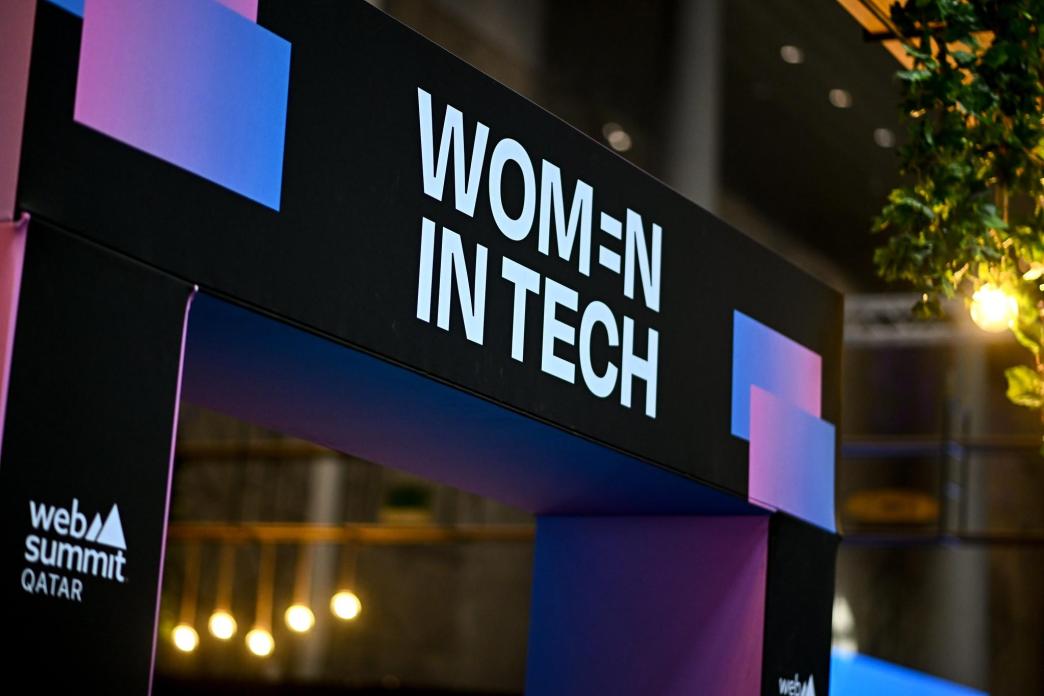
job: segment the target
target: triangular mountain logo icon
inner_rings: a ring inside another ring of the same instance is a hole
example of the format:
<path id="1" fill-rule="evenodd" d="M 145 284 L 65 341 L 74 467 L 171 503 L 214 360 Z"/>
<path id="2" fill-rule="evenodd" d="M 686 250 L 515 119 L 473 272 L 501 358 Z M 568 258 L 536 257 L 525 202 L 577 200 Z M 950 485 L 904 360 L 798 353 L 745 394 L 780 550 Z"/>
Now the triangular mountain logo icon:
<path id="1" fill-rule="evenodd" d="M 807 683 L 803 687 L 801 691 L 800 696 L 815 696 L 815 692 L 814 679 L 811 674 Z"/>
<path id="2" fill-rule="evenodd" d="M 88 541 L 95 542 L 101 529 L 102 525 L 100 516 L 96 513 L 86 534 L 85 537 Z"/>
<path id="3" fill-rule="evenodd" d="M 118 507 L 114 504 L 107 517 L 103 526 L 97 535 L 96 542 L 121 549 L 126 550 L 126 544 Z M 94 522 L 91 529 L 94 530 Z"/>

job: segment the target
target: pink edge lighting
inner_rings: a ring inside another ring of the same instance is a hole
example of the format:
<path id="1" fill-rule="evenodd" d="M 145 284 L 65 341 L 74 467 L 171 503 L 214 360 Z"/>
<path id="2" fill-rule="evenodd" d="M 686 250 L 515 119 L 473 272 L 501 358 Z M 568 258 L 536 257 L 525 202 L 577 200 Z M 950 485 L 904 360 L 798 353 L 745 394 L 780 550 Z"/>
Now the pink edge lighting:
<path id="1" fill-rule="evenodd" d="M 179 361 L 169 455 L 166 494 L 164 506 L 162 541 L 159 566 L 156 603 L 155 607 L 152 649 L 150 661 L 148 694 L 151 696 L 155 673 L 155 665 L 159 628 L 159 619 L 167 541 L 175 451 L 182 387 L 182 381 L 184 366 L 185 348 L 189 316 L 193 300 L 198 292 L 196 285 L 186 301 L 181 337 Z"/>
<path id="2" fill-rule="evenodd" d="M 26 235 L 29 219 L 29 215 L 23 215 L 19 222 L 0 222 L 0 449 L 2 447 L 11 361 L 24 256 Z"/>

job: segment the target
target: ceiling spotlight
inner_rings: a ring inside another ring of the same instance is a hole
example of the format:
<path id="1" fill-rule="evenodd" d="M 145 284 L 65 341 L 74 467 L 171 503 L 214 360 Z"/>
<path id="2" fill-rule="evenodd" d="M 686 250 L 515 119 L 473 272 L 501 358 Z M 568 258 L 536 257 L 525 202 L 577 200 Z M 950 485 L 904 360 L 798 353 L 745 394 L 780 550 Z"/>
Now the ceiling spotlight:
<path id="1" fill-rule="evenodd" d="M 834 88 L 829 91 L 828 96 L 829 101 L 834 107 L 844 109 L 850 108 L 853 103 L 852 94 L 846 90 L 838 88 Z"/>
<path id="2" fill-rule="evenodd" d="M 803 52 L 799 47 L 792 45 L 783 45 L 780 49 L 780 56 L 784 62 L 794 65 L 804 63 L 804 58 Z"/>
<path id="3" fill-rule="evenodd" d="M 873 132 L 873 138 L 876 145 L 883 148 L 891 148 L 895 145 L 896 139 L 894 132 L 887 128 L 876 128 Z"/>
<path id="4" fill-rule="evenodd" d="M 617 123 L 613 122 L 609 122 L 603 125 L 602 131 L 603 135 L 610 146 L 615 150 L 619 152 L 624 152 L 628 150 L 632 147 L 632 137 Z"/>

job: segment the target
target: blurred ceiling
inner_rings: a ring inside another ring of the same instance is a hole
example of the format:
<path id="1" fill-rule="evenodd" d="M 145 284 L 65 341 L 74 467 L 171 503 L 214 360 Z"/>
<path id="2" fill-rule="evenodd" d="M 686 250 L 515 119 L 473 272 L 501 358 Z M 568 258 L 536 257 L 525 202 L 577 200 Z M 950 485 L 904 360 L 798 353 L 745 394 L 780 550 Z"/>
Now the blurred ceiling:
<path id="1" fill-rule="evenodd" d="M 725 17 L 722 170 L 724 187 L 740 195 L 794 238 L 838 264 L 854 291 L 884 288 L 873 272 L 872 253 L 878 241 L 868 233 L 873 217 L 898 179 L 898 160 L 895 147 L 882 147 L 879 142 L 889 143 L 883 128 L 896 137 L 900 131 L 897 89 L 892 79 L 898 63 L 878 44 L 864 42 L 861 28 L 837 3 L 824 0 L 797 3 L 789 0 L 729 0 Z M 783 45 L 798 48 L 802 61 L 791 65 L 780 55 Z M 844 90 L 850 97 L 847 109 L 831 103 L 831 90 Z"/>
<path id="2" fill-rule="evenodd" d="M 896 146 L 902 139 L 898 113 L 898 89 L 893 77 L 900 64 L 837 0 L 578 0 L 520 3 L 513 0 L 435 0 L 383 0 L 382 8 L 604 144 L 607 124 L 619 124 L 629 135 L 630 148 L 620 153 L 656 177 L 712 208 L 715 213 L 846 292 L 880 291 L 887 287 L 873 273 L 872 253 L 879 241 L 870 235 L 872 219 L 899 178 Z M 699 166 L 709 166 L 715 179 L 708 195 L 702 197 L 685 178 L 699 177 Z M 700 128 L 714 134 L 695 150 L 684 140 Z M 859 10 L 862 0 L 842 0 Z"/>

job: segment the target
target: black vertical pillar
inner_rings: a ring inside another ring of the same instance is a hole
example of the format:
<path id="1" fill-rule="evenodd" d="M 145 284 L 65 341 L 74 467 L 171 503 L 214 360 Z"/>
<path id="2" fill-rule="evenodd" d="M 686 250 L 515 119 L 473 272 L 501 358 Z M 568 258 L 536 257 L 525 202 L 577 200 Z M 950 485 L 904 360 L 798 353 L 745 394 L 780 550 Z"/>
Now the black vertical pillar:
<path id="1" fill-rule="evenodd" d="M 783 513 L 776 513 L 770 518 L 766 588 L 762 685 L 762 695 L 793 694 L 811 696 L 828 694 L 829 685 L 831 626 L 836 555 L 839 538 L 835 533 L 828 532 Z"/>
<path id="2" fill-rule="evenodd" d="M 8 682 L 28 684 L 38 693 L 59 693 L 73 687 L 77 693 L 146 694 L 150 685 L 169 488 L 170 458 L 177 408 L 185 314 L 192 286 L 34 220 L 29 229 L 12 363 L 0 473 L 0 592 L 7 639 L 4 662 Z"/>

